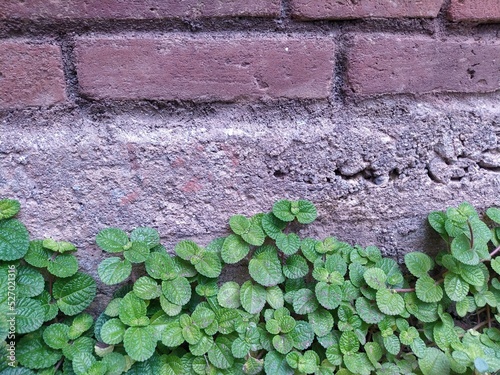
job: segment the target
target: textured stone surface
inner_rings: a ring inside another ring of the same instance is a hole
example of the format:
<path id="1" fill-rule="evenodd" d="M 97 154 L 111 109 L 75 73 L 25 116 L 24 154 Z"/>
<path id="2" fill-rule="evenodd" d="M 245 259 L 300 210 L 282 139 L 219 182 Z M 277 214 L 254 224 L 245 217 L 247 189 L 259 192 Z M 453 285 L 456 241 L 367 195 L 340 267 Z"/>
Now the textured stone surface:
<path id="1" fill-rule="evenodd" d="M 204 245 L 214 238 L 228 233 L 228 218 L 235 213 L 250 214 L 270 209 L 275 199 L 311 199 L 318 207 L 319 219 L 301 234 L 322 237 L 332 235 L 352 243 L 379 245 L 385 253 L 400 259 L 404 253 L 414 250 L 435 251 L 441 244 L 426 224 L 427 213 L 467 200 L 482 210 L 491 205 L 500 205 L 498 194 L 500 187 L 499 160 L 500 112 L 497 95 L 489 100 L 428 99 L 415 104 L 405 100 L 382 100 L 343 107 L 328 104 L 288 105 L 282 108 L 260 104 L 244 106 L 210 105 L 203 108 L 142 106 L 120 110 L 101 106 L 71 113 L 22 113 L 3 117 L 0 122 L 0 195 L 20 199 L 23 205 L 22 217 L 35 238 L 47 236 L 74 241 L 79 247 L 83 268 L 94 273 L 102 255 L 93 242 L 96 234 L 102 228 L 113 226 L 129 230 L 147 224 L 158 229 L 167 248 L 171 251 L 178 240 L 190 238 Z"/>
<path id="2" fill-rule="evenodd" d="M 206 36 L 188 37 L 175 33 L 167 38 L 137 38 L 119 39 L 105 38 L 79 39 L 76 50 L 78 79 L 83 94 L 92 98 L 131 99 L 154 99 L 203 101 L 272 98 L 324 98 L 329 96 L 334 72 L 334 46 L 332 41 L 326 38 L 252 37 L 235 37 L 227 38 Z"/>
<path id="3" fill-rule="evenodd" d="M 368 95 L 394 93 L 462 92 L 490 92 L 500 89 L 500 45 L 497 41 L 464 39 L 460 40 L 438 40 L 426 37 L 416 36 L 402 36 L 382 34 L 355 35 L 352 48 L 348 50 L 347 68 L 348 92 L 359 95 Z"/>
<path id="4" fill-rule="evenodd" d="M 278 0 L 254 0 L 250 1 L 240 0 L 213 0 L 209 1 L 193 0 L 129 0 L 125 1 L 117 0 L 56 0 L 52 1 L 42 0 L 30 0 L 26 1 L 12 0 L 1 0 L 0 5 L 0 18 L 43 19 L 138 19 L 215 17 L 232 16 L 279 16 L 282 3 Z"/>
<path id="5" fill-rule="evenodd" d="M 33 45 L 18 41 L 0 41 L 0 108 L 15 108 L 27 106 L 48 106 L 63 102 L 66 98 L 64 76 L 62 65 L 61 49 L 57 46 L 47 44 Z"/>
<path id="6" fill-rule="evenodd" d="M 392 0 L 360 0 L 356 1 L 348 0 L 333 1 L 329 0 L 291 0 L 292 15 L 297 18 L 314 19 L 346 19 L 369 18 L 395 18 L 418 17 L 425 17 L 432 18 L 437 16 L 444 0 L 400 0 L 396 1 Z"/>
<path id="7" fill-rule="evenodd" d="M 451 0 L 449 11 L 449 16 L 453 21 L 496 22 L 500 21 L 500 0 Z"/>

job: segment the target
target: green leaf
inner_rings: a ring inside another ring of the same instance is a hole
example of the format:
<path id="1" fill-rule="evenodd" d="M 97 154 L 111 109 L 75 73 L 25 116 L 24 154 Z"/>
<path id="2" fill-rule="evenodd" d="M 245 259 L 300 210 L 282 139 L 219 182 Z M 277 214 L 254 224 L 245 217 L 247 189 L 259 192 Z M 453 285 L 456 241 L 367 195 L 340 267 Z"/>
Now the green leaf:
<path id="1" fill-rule="evenodd" d="M 275 240 L 277 237 L 282 231 L 286 226 L 287 224 L 286 222 L 279 219 L 272 213 L 267 213 L 269 214 L 265 214 L 262 218 L 262 227 L 267 235 L 271 238 Z"/>
<path id="2" fill-rule="evenodd" d="M 55 365 L 62 356 L 60 351 L 52 349 L 43 342 L 41 335 L 37 332 L 23 336 L 16 345 L 16 356 L 22 366 L 31 369 L 39 369 L 48 368 Z"/>
<path id="3" fill-rule="evenodd" d="M 451 244 L 451 252 L 454 257 L 459 261 L 467 265 L 475 265 L 479 264 L 480 260 L 479 256 L 475 250 L 471 248 L 470 239 L 464 234 L 454 238 Z"/>
<path id="4" fill-rule="evenodd" d="M 194 323 L 200 328 L 204 329 L 211 325 L 214 322 L 215 318 L 215 314 L 211 309 L 198 305 L 197 307 L 191 316 Z"/>
<path id="5" fill-rule="evenodd" d="M 315 206 L 310 202 L 305 200 L 300 200 L 296 203 L 298 203 L 299 212 L 296 215 L 297 221 L 302 224 L 308 224 L 312 222 L 316 219 L 317 215 L 317 211 Z"/>
<path id="6" fill-rule="evenodd" d="M 429 276 L 425 275 L 417 280 L 415 287 L 416 295 L 421 301 L 430 303 L 433 302 L 438 302 L 442 299 L 443 295 L 443 291 L 440 285 L 436 285 L 436 281 Z"/>
<path id="7" fill-rule="evenodd" d="M 243 308 L 248 312 L 252 314 L 259 313 L 263 308 L 266 302 L 266 290 L 260 285 L 255 285 L 250 282 L 252 281 L 247 281 L 240 287 L 240 301 Z"/>
<path id="8" fill-rule="evenodd" d="M 276 245 L 281 251 L 287 255 L 291 255 L 295 253 L 299 250 L 301 242 L 299 236 L 294 233 L 287 234 L 281 233 L 276 237 Z"/>
<path id="9" fill-rule="evenodd" d="M 393 334 L 383 337 L 383 342 L 384 346 L 389 353 L 395 355 L 397 355 L 400 351 L 400 342 L 397 336 Z"/>
<path id="10" fill-rule="evenodd" d="M 303 288 L 294 293 L 293 306 L 295 313 L 302 315 L 308 314 L 313 312 L 319 307 L 318 302 L 315 295 L 313 291 L 309 290 L 310 289 Z"/>
<path id="11" fill-rule="evenodd" d="M 374 342 L 369 342 L 365 344 L 364 348 L 368 358 L 372 365 L 376 366 L 379 362 L 383 355 L 382 349 L 378 343 Z"/>
<path id="12" fill-rule="evenodd" d="M 242 215 L 234 215 L 229 219 L 229 224 L 231 229 L 235 234 L 240 235 L 247 232 L 250 229 L 251 223 L 247 218 Z"/>
<path id="13" fill-rule="evenodd" d="M 245 232 L 241 234 L 242 239 L 251 245 L 257 246 L 261 246 L 264 243 L 266 236 L 263 230 L 259 225 L 253 224 L 252 224 L 249 229 Z"/>
<path id="14" fill-rule="evenodd" d="M 78 270 L 78 262 L 77 258 L 73 255 L 69 254 L 60 254 L 48 263 L 47 269 L 51 274 L 61 278 L 66 278 L 75 275 Z"/>
<path id="15" fill-rule="evenodd" d="M 8 219 L 16 215 L 19 211 L 21 206 L 19 202 L 20 201 L 8 199 L 1 199 L 0 202 L 0 220 Z"/>
<path id="16" fill-rule="evenodd" d="M 74 340 L 79 337 L 85 332 L 91 328 L 94 322 L 93 317 L 87 313 L 83 313 L 76 316 L 73 321 L 70 327 L 68 334 L 69 340 Z"/>
<path id="17" fill-rule="evenodd" d="M 118 284 L 127 279 L 132 271 L 132 264 L 126 259 L 123 260 L 117 257 L 112 257 L 103 260 L 97 268 L 97 272 L 101 281 L 105 284 L 109 285 L 113 285 Z"/>
<path id="18" fill-rule="evenodd" d="M 63 354 L 67 359 L 72 361 L 77 354 L 83 352 L 92 353 L 94 349 L 95 340 L 85 336 L 82 336 L 75 340 L 72 344 L 68 345 L 63 348 Z"/>
<path id="19" fill-rule="evenodd" d="M 294 370 L 287 363 L 285 355 L 281 354 L 276 351 L 271 351 L 266 354 L 264 362 L 264 369 L 266 374 L 281 375 L 294 375 Z"/>
<path id="20" fill-rule="evenodd" d="M 290 352 L 293 348 L 294 341 L 293 340 L 291 336 L 287 334 L 279 334 L 281 335 L 276 335 L 272 338 L 272 342 L 273 346 L 278 352 L 282 354 L 286 354 Z"/>
<path id="21" fill-rule="evenodd" d="M 231 341 L 224 337 L 220 336 L 215 340 L 214 344 L 208 352 L 208 357 L 211 363 L 216 367 L 220 369 L 227 369 L 233 366 L 234 362 L 234 358 L 231 351 L 231 347 L 232 345 Z"/>
<path id="22" fill-rule="evenodd" d="M 61 349 L 66 346 L 69 340 L 68 336 L 70 327 L 64 324 L 58 323 L 54 323 L 49 326 L 44 330 L 43 335 L 43 339 L 46 344 L 53 349 Z"/>
<path id="23" fill-rule="evenodd" d="M 163 295 L 172 303 L 179 305 L 185 305 L 190 301 L 191 297 L 191 286 L 188 280 L 184 277 L 178 277 L 172 280 L 162 281 L 162 287 Z"/>
<path id="24" fill-rule="evenodd" d="M 149 250 L 160 244 L 160 238 L 159 234 L 155 229 L 148 227 L 140 227 L 135 229 L 131 232 L 130 239 L 133 242 L 140 242 L 146 244 Z"/>
<path id="25" fill-rule="evenodd" d="M 284 297 L 283 292 L 279 286 L 271 286 L 273 287 L 268 287 L 266 290 L 266 300 L 269 305 L 274 309 L 282 308 L 284 305 Z"/>
<path id="26" fill-rule="evenodd" d="M 385 314 L 378 309 L 377 305 L 374 301 L 370 301 L 364 297 L 360 297 L 356 300 L 355 307 L 356 305 L 356 310 L 360 318 L 365 322 L 369 324 L 377 324 L 384 319 Z"/>
<path id="27" fill-rule="evenodd" d="M 367 284 L 372 288 L 376 290 L 385 289 L 386 287 L 386 283 L 387 277 L 385 273 L 382 269 L 374 267 L 373 268 L 369 268 L 365 271 L 364 276 L 364 278 Z"/>
<path id="28" fill-rule="evenodd" d="M 243 367 L 243 371 L 245 374 L 252 375 L 257 375 L 261 373 L 263 369 L 264 365 L 264 360 L 262 359 L 258 359 L 250 356 L 246 361 Z"/>
<path id="29" fill-rule="evenodd" d="M 116 228 L 107 228 L 102 230 L 97 234 L 96 238 L 96 242 L 99 247 L 103 250 L 107 252 L 114 253 L 123 251 L 125 246 L 130 242 L 126 233 L 120 229 Z"/>
<path id="30" fill-rule="evenodd" d="M 133 292 L 130 292 L 126 295 L 125 295 L 121 301 L 119 309 L 119 317 L 121 321 L 125 324 L 129 326 L 143 325 L 143 320 L 142 318 L 146 316 L 147 307 L 145 301 L 136 296 Z"/>
<path id="31" fill-rule="evenodd" d="M 77 272 L 75 275 L 68 278 L 58 279 L 53 286 L 53 296 L 57 301 L 57 305 L 62 312 L 67 315 L 75 315 L 83 311 L 87 307 L 88 307 L 93 300 L 96 294 L 96 284 L 90 275 Z"/>
<path id="32" fill-rule="evenodd" d="M 16 332 L 20 334 L 32 332 L 36 330 L 41 327 L 44 321 L 44 311 L 39 301 L 34 299 L 28 298 L 20 298 L 16 300 L 16 315 L 15 320 L 16 328 Z"/>
<path id="33" fill-rule="evenodd" d="M 39 295 L 43 292 L 45 283 L 43 276 L 36 270 L 30 267 L 26 266 L 22 266 L 17 268 L 16 283 L 16 290 L 15 290 L 17 298 L 26 297 L 34 297 Z"/>
<path id="34" fill-rule="evenodd" d="M 326 309 L 333 310 L 337 308 L 342 300 L 342 292 L 341 288 L 337 285 L 330 285 L 324 282 L 318 282 L 315 287 L 315 291 L 316 297 L 319 303 Z"/>
<path id="35" fill-rule="evenodd" d="M 453 301 L 460 301 L 464 299 L 467 295 L 469 291 L 469 284 L 465 282 L 458 276 L 450 273 L 445 276 L 444 281 L 444 287 L 445 291 L 449 298 Z"/>
<path id="36" fill-rule="evenodd" d="M 161 340 L 164 345 L 168 347 L 176 347 L 180 345 L 185 341 L 182 332 L 182 328 L 177 320 L 173 322 L 166 325 L 161 337 Z"/>
<path id="37" fill-rule="evenodd" d="M 199 262 L 195 264 L 195 269 L 202 275 L 211 278 L 215 278 L 219 276 L 222 270 L 222 266 L 219 257 L 216 253 L 212 253 L 206 252 L 201 258 Z"/>
<path id="38" fill-rule="evenodd" d="M 236 263 L 245 258 L 250 250 L 249 246 L 240 236 L 236 235 L 229 235 L 225 240 L 221 252 L 221 256 L 224 262 L 230 264 Z"/>
<path id="39" fill-rule="evenodd" d="M 450 375 L 450 364 L 448 359 L 445 354 L 436 348 L 427 348 L 423 357 L 418 360 L 419 367 L 424 375 L 437 375 L 435 374 L 444 375 Z"/>
<path id="40" fill-rule="evenodd" d="M 154 328 L 150 326 L 144 327 L 131 327 L 126 330 L 123 340 L 125 350 L 132 359 L 136 361 L 144 361 L 152 356 L 156 348 L 157 343 Z"/>
<path id="41" fill-rule="evenodd" d="M 500 209 L 495 207 L 492 207 L 487 209 L 486 213 L 489 218 L 498 224 L 500 224 Z M 1 207 L 0 209 L 1 211 Z"/>
<path id="42" fill-rule="evenodd" d="M 41 308 L 42 306 L 43 311 L 44 319 L 43 317 L 44 322 L 54 319 L 57 315 L 59 311 L 57 305 L 48 292 L 44 290 L 40 295 L 35 298 L 37 300 L 41 303 Z"/>
<path id="43" fill-rule="evenodd" d="M 63 241 L 56 241 L 50 238 L 45 238 L 42 243 L 43 247 L 44 247 L 55 252 L 62 253 L 71 251 L 75 251 L 76 249 L 75 245 L 69 242 Z"/>
<path id="44" fill-rule="evenodd" d="M 347 331 L 342 333 L 340 337 L 339 344 L 340 351 L 344 354 L 353 354 L 359 351 L 360 343 L 357 337 L 353 331 Z"/>
<path id="45" fill-rule="evenodd" d="M 485 282 L 485 274 L 481 268 L 482 265 L 470 266 L 471 265 L 459 264 L 459 272 L 462 279 L 466 282 L 477 287 L 482 287 Z"/>
<path id="46" fill-rule="evenodd" d="M 107 370 L 106 375 L 119 375 L 126 371 L 127 366 L 127 362 L 124 355 L 120 353 L 114 352 L 110 352 L 112 353 L 107 354 L 102 358 L 102 362 L 107 366 Z"/>
<path id="47" fill-rule="evenodd" d="M 158 298 L 162 293 L 161 287 L 155 280 L 148 276 L 142 276 L 134 282 L 133 290 L 135 295 L 141 299 L 145 300 L 149 300 Z"/>
<path id="48" fill-rule="evenodd" d="M 145 262 L 146 270 L 149 275 L 154 279 L 169 280 L 176 278 L 178 275 L 177 271 L 176 271 L 172 257 L 166 254 L 162 253 L 154 252 L 149 255 Z"/>
<path id="49" fill-rule="evenodd" d="M 27 230 L 23 224 L 16 219 L 9 219 L 0 221 L 0 261 L 10 261 L 20 259 L 27 253 L 29 246 L 29 235 Z"/>
<path id="50" fill-rule="evenodd" d="M 89 372 L 92 366 L 96 363 L 96 359 L 95 358 L 91 353 L 83 352 L 82 353 L 78 353 L 74 356 L 72 364 L 73 368 L 73 372 L 74 371 L 76 375 L 87 375 Z"/>
<path id="51" fill-rule="evenodd" d="M 432 212 L 428 215 L 428 219 L 429 223 L 433 229 L 437 232 L 442 235 L 447 235 L 446 229 L 445 228 L 446 216 L 443 212 L 439 212 L 435 211 L 437 212 Z"/>
<path id="52" fill-rule="evenodd" d="M 490 261 L 492 262 L 490 263 L 493 270 L 499 275 L 500 275 L 500 257 L 496 257 Z"/>
<path id="53" fill-rule="evenodd" d="M 351 373 L 363 375 L 369 375 L 372 373 L 373 367 L 365 353 L 354 353 L 352 354 L 346 354 L 344 357 L 344 362 L 347 368 Z"/>
<path id="54" fill-rule="evenodd" d="M 240 288 L 239 284 L 233 281 L 225 282 L 221 287 L 217 296 L 217 300 L 220 306 L 227 308 L 237 308 L 241 305 L 240 300 Z"/>
<path id="55" fill-rule="evenodd" d="M 265 246 L 256 251 L 253 257 L 250 261 L 248 267 L 250 275 L 255 281 L 264 286 L 273 286 L 285 281 L 282 273 L 281 264 L 276 249 L 271 246 Z"/>
<path id="56" fill-rule="evenodd" d="M 296 279 L 305 277 L 309 272 L 309 267 L 306 260 L 301 256 L 296 254 L 290 256 L 286 259 L 285 264 L 283 267 L 283 272 L 284 276 L 290 279 Z"/>
<path id="57" fill-rule="evenodd" d="M 314 340 L 315 335 L 312 326 L 308 322 L 302 321 L 297 321 L 295 327 L 292 331 L 287 334 L 292 338 L 294 343 L 294 347 L 299 350 L 304 350 L 310 347 Z"/>
<path id="58" fill-rule="evenodd" d="M 124 251 L 123 254 L 124 258 L 132 263 L 141 263 L 145 262 L 148 257 L 150 253 L 150 250 L 146 242 L 131 242 L 130 248 Z"/>
<path id="59" fill-rule="evenodd" d="M 423 253 L 419 252 L 413 252 L 407 253 L 404 257 L 405 263 L 407 267 L 411 274 L 418 278 L 427 274 L 433 267 L 433 262 L 431 258 L 427 255 Z"/>
<path id="60" fill-rule="evenodd" d="M 197 343 L 193 345 L 189 345 L 189 349 L 190 353 L 196 356 L 201 356 L 207 353 L 213 345 L 214 343 L 213 337 L 202 334 L 200 339 Z"/>
<path id="61" fill-rule="evenodd" d="M 24 257 L 24 260 L 29 264 L 35 267 L 44 268 L 48 266 L 49 262 L 52 252 L 44 248 L 42 244 L 43 241 L 39 240 L 35 240 L 30 242 L 28 251 Z"/>
<path id="62" fill-rule="evenodd" d="M 280 200 L 273 205 L 272 213 L 279 219 L 285 222 L 289 222 L 294 220 L 295 218 L 295 214 L 291 212 L 292 204 L 293 203 L 288 200 Z"/>
<path id="63" fill-rule="evenodd" d="M 397 293 L 394 293 L 387 289 L 379 289 L 376 294 L 376 299 L 377 305 L 381 312 L 387 315 L 398 315 L 402 314 L 405 310 L 405 305 L 403 297 Z"/>
<path id="64" fill-rule="evenodd" d="M 308 320 L 312 327 L 315 334 L 320 337 L 327 335 L 333 328 L 334 321 L 333 317 L 330 312 L 322 308 L 319 308 L 313 312 L 308 314 Z"/>

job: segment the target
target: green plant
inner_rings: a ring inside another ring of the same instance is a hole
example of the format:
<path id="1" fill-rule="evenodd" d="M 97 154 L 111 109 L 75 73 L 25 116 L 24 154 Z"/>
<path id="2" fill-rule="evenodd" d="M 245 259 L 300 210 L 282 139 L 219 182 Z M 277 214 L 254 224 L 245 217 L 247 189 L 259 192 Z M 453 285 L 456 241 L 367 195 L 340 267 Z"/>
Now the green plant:
<path id="1" fill-rule="evenodd" d="M 128 235 L 118 228 L 107 228 L 98 233 L 96 241 L 100 248 L 115 255 L 100 262 L 98 273 L 103 282 L 111 285 L 123 283 L 93 325 L 90 317 L 81 311 L 86 307 L 68 298 L 61 302 L 59 283 L 64 283 L 64 290 L 72 290 L 72 280 L 82 274 L 74 273 L 74 261 L 64 255 L 74 247 L 48 240 L 28 242 L 26 229 L 12 217 L 19 210 L 16 201 L 0 201 L 0 269 L 8 278 L 9 266 L 14 265 L 33 278 L 27 298 L 46 301 L 43 305 L 58 309 L 70 317 L 48 315 L 20 335 L 19 347 L 29 347 L 30 358 L 19 358 L 20 368 L 5 367 L 1 375 L 32 374 L 27 368 L 46 374 L 175 374 L 274 374 L 278 375 L 329 374 L 485 374 L 500 371 L 500 316 L 497 306 L 500 301 L 500 258 L 496 257 L 500 247 L 500 209 L 490 208 L 484 222 L 469 203 L 429 214 L 429 223 L 443 238 L 443 249 L 433 258 L 421 252 L 411 252 L 404 256 L 404 269 L 394 260 L 383 256 L 378 248 L 354 246 L 330 237 L 321 240 L 300 237 L 294 230 L 316 220 L 316 208 L 308 201 L 278 201 L 270 212 L 251 216 L 235 215 L 228 222 L 233 234 L 213 240 L 205 248 L 189 240 L 178 242 L 172 257 L 161 244 L 159 234 L 152 228 L 137 228 Z M 248 267 L 250 279 L 221 282 L 219 278 L 225 264 L 238 264 Z M 16 248 L 7 251 L 3 241 L 14 232 Z M 54 275 L 46 261 L 61 264 Z M 32 287 L 41 283 L 44 278 L 45 290 Z M 9 331 L 4 322 L 0 332 Z"/>

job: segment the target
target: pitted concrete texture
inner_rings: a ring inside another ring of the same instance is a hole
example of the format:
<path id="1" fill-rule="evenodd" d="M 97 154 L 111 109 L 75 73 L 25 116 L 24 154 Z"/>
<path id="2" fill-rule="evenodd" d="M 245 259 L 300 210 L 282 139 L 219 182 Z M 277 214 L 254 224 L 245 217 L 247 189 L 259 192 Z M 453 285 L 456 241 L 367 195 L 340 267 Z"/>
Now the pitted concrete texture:
<path id="1" fill-rule="evenodd" d="M 379 246 L 385 253 L 398 259 L 407 252 L 416 250 L 435 251 L 442 245 L 426 224 L 426 214 L 467 200 L 481 210 L 500 203 L 500 109 L 497 105 L 499 97 L 489 95 L 483 98 L 424 97 L 417 102 L 399 98 L 345 104 L 284 102 L 271 104 L 184 106 L 145 103 L 134 106 L 90 106 L 70 112 L 66 110 L 4 112 L 0 122 L 0 196 L 20 199 L 23 207 L 21 217 L 34 238 L 51 237 L 76 243 L 83 269 L 95 275 L 102 253 L 94 244 L 95 235 L 102 228 L 113 226 L 129 230 L 139 226 L 151 226 L 158 229 L 169 251 L 181 239 L 192 239 L 205 246 L 213 238 L 227 234 L 229 216 L 239 213 L 249 215 L 271 209 L 273 202 L 281 198 L 310 200 L 318 206 L 318 221 L 300 231 L 303 236 L 334 236 L 351 243 Z"/>

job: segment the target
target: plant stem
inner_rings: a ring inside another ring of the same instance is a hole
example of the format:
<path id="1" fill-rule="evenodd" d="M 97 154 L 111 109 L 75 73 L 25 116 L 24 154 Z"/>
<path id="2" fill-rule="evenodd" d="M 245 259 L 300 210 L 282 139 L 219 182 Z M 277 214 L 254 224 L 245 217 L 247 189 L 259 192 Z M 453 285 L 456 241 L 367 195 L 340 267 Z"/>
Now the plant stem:
<path id="1" fill-rule="evenodd" d="M 415 288 L 409 288 L 405 289 L 392 289 L 393 292 L 404 293 L 410 292 L 414 292 L 415 290 Z"/>
<path id="2" fill-rule="evenodd" d="M 64 356 L 63 359 L 62 357 L 56 365 L 54 369 L 54 372 L 57 372 L 58 368 L 60 367 L 64 360 Z"/>
<path id="3" fill-rule="evenodd" d="M 490 254 L 490 257 L 493 258 L 493 256 L 497 254 L 499 251 L 500 253 L 500 246 L 497 247 L 497 248 L 493 250 Z"/>

